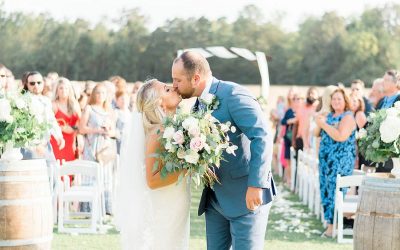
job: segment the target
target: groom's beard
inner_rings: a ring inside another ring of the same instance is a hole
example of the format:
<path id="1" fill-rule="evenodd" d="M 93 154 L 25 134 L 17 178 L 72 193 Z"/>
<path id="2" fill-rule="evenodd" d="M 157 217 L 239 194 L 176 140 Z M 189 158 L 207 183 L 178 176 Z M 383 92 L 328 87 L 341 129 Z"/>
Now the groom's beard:
<path id="1" fill-rule="evenodd" d="M 188 99 L 194 96 L 195 89 L 191 89 L 189 90 L 185 93 L 179 91 L 179 90 L 178 88 L 178 93 L 180 94 L 183 99 Z"/>

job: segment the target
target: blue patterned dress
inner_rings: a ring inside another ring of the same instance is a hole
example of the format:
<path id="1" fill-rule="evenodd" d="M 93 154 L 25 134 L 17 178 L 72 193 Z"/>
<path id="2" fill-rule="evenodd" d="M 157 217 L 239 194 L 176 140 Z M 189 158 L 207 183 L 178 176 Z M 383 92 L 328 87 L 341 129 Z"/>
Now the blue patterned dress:
<path id="1" fill-rule="evenodd" d="M 355 129 L 346 141 L 340 142 L 334 140 L 323 130 L 321 130 L 321 139 L 319 153 L 320 188 L 321 200 L 324 211 L 324 218 L 328 223 L 333 224 L 335 200 L 335 195 L 337 174 L 344 176 L 352 175 L 356 158 L 356 148 Z M 327 117 L 327 122 L 328 124 L 337 128 L 340 122 L 344 116 L 349 115 L 353 116 L 352 112 L 348 111 L 336 117 L 333 117 L 333 113 L 329 113 Z"/>

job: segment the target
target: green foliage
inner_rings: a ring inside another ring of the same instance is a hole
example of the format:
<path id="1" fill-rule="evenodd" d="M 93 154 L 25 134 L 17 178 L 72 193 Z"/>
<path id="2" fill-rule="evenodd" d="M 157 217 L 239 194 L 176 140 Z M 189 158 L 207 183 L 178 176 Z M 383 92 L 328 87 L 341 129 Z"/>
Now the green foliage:
<path id="1" fill-rule="evenodd" d="M 364 129 L 359 131 L 358 137 L 359 137 L 358 143 L 359 151 L 366 159 L 375 162 L 384 162 L 391 158 L 400 156 L 400 143 L 398 133 L 396 130 L 392 130 L 390 126 L 396 126 L 396 122 L 400 122 L 400 116 L 399 118 L 400 111 L 400 107 L 395 107 L 388 109 L 382 109 L 375 112 L 371 114 L 368 118 L 368 125 L 365 131 Z M 387 141 L 384 134 L 385 132 L 391 134 L 391 138 L 392 137 L 397 135 L 397 138 L 393 138 L 393 140 Z M 388 117 L 393 119 L 387 120 Z M 397 103 L 400 105 L 400 102 Z"/>
<path id="2" fill-rule="evenodd" d="M 61 75 L 76 80 L 103 80 L 112 75 L 120 75 L 132 82 L 150 77 L 154 77 L 167 82 L 171 81 L 171 65 L 178 49 L 209 46 L 242 47 L 255 51 L 264 51 L 269 57 L 270 82 L 274 84 L 333 84 L 337 82 L 348 82 L 355 78 L 360 78 L 369 83 L 390 68 L 400 68 L 400 4 L 388 4 L 382 7 L 368 8 L 359 16 L 343 17 L 334 12 L 328 12 L 319 18 L 311 16 L 304 19 L 297 32 L 286 32 L 281 25 L 283 16 L 265 17 L 254 4 L 246 6 L 238 14 L 238 18 L 232 22 L 223 17 L 215 20 L 204 18 L 173 19 L 151 32 L 147 27 L 148 18 L 137 9 L 123 10 L 110 28 L 102 22 L 92 25 L 83 19 L 73 22 L 57 21 L 47 14 L 36 15 L 19 13 L 7 13 L 1 10 L 5 7 L 0 4 L 0 62 L 8 66 L 18 79 L 26 70 L 38 70 L 43 72 L 56 71 Z M 211 57 L 209 61 L 216 77 L 241 83 L 259 83 L 260 79 L 257 64 L 241 58 L 227 60 Z"/>

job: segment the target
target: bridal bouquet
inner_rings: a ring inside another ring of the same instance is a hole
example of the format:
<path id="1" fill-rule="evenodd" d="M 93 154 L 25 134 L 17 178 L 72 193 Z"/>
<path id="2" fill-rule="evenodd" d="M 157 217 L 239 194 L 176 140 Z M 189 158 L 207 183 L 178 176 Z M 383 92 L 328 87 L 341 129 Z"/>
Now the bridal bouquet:
<path id="1" fill-rule="evenodd" d="M 370 114 L 368 118 L 368 125 L 366 129 L 361 129 L 357 134 L 359 150 L 362 153 L 366 159 L 375 162 L 384 162 L 391 158 L 400 157 L 400 142 L 399 138 L 400 134 L 400 101 L 395 103 L 394 107 L 380 110 Z"/>
<path id="2" fill-rule="evenodd" d="M 178 109 L 177 113 L 172 117 L 166 117 L 163 123 L 164 131 L 160 132 L 160 137 L 161 143 L 165 150 L 156 155 L 165 164 L 161 171 L 161 176 L 165 176 L 170 173 L 178 171 L 185 170 L 179 177 L 179 182 L 184 176 L 189 175 L 198 187 L 202 181 L 206 185 L 212 185 L 218 181 L 214 167 L 219 168 L 223 152 L 235 155 L 236 146 L 229 141 L 228 132 L 234 133 L 237 129 L 229 123 L 221 123 L 211 115 L 213 109 L 219 104 L 213 101 L 208 102 L 206 99 L 205 104 L 208 108 L 201 112 L 191 113 Z M 158 169 L 158 162 L 156 162 L 153 170 Z"/>
<path id="3" fill-rule="evenodd" d="M 44 110 L 39 110 L 41 105 L 36 105 L 32 101 L 30 97 L 15 93 L 13 94 L 0 95 L 0 149 L 4 149 L 6 147 L 25 147 L 39 143 L 47 131 L 50 127 L 48 123 L 44 121 L 41 115 Z"/>

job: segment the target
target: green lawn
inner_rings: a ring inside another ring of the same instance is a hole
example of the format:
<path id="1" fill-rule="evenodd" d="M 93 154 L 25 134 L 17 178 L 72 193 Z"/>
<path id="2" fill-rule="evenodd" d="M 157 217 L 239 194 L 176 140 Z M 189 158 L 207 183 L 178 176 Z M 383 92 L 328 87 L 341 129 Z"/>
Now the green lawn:
<path id="1" fill-rule="evenodd" d="M 304 250 L 343 250 L 352 249 L 352 244 L 337 244 L 335 240 L 321 238 L 320 236 L 323 231 L 320 221 L 310 214 L 307 208 L 300 203 L 296 196 L 290 193 L 286 190 L 281 190 L 280 194 L 281 198 L 276 201 L 271 210 L 265 244 L 265 249 L 274 250 L 272 249 L 281 250 L 289 249 Z M 106 250 L 119 249 L 119 236 L 115 229 L 110 229 L 107 234 L 93 235 L 78 235 L 74 236 L 63 234 L 58 234 L 55 229 L 53 243 L 53 249 L 77 250 L 102 249 Z M 201 194 L 201 190 L 192 189 L 192 195 L 191 218 L 191 230 L 190 249 L 196 250 L 199 249 L 206 249 L 204 216 L 200 217 L 197 216 L 197 208 L 199 199 Z"/>

